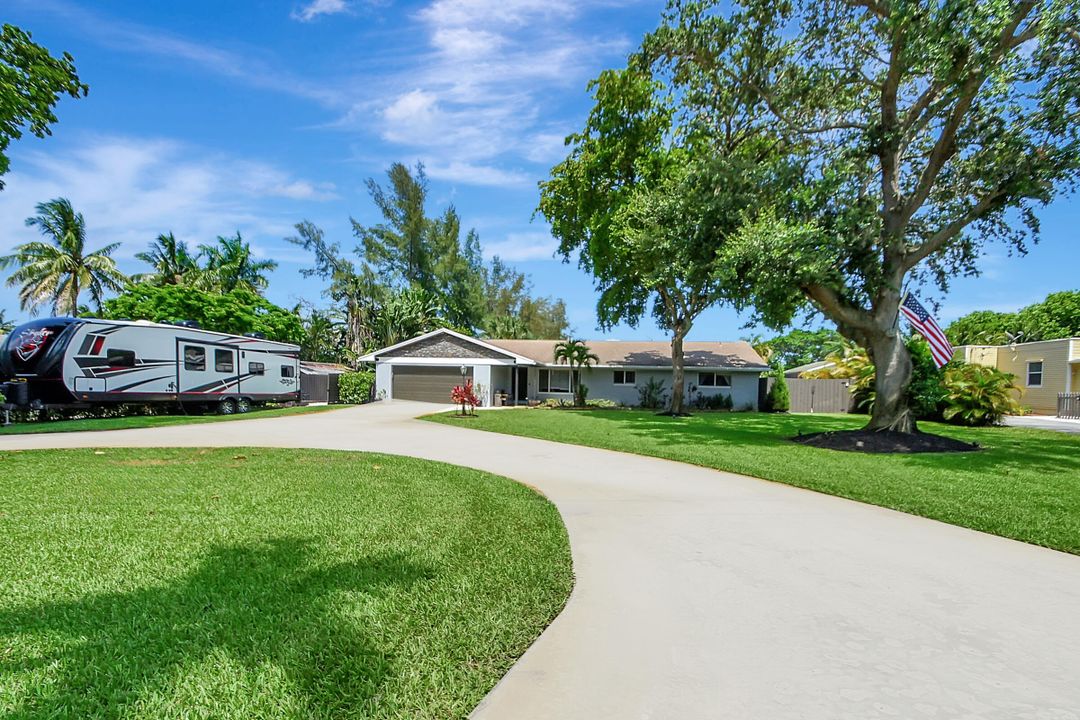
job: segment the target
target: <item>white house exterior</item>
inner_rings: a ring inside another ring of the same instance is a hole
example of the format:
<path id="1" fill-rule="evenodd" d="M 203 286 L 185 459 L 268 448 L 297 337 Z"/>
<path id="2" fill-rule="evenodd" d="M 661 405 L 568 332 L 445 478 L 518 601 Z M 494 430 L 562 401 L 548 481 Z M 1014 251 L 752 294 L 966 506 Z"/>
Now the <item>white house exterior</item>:
<path id="1" fill-rule="evenodd" d="M 501 404 L 504 395 L 508 404 L 526 404 L 553 398 L 571 401 L 573 380 L 566 365 L 554 362 L 555 340 L 480 340 L 446 329 L 441 329 L 371 353 L 360 360 L 376 364 L 376 397 L 383 399 L 408 399 L 448 404 L 451 388 L 466 379 L 472 380 L 483 405 Z M 581 371 L 580 379 L 588 387 L 590 399 L 605 399 L 631 406 L 639 403 L 639 388 L 653 378 L 663 381 L 667 393 L 673 386 L 669 343 L 660 342 L 585 341 L 591 351 L 601 359 L 592 366 Z M 706 395 L 729 394 L 735 408 L 757 408 L 759 376 L 769 367 L 747 342 L 688 342 L 684 344 L 686 386 Z"/>

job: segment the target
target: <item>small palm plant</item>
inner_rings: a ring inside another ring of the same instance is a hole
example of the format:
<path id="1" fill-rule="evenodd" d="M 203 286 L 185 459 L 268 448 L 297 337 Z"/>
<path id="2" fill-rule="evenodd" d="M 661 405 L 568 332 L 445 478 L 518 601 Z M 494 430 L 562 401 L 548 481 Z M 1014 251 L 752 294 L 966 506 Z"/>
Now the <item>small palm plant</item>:
<path id="1" fill-rule="evenodd" d="M 1000 424 L 1005 415 L 1020 412 L 1019 404 L 1016 396 L 1018 389 L 1014 383 L 1015 376 L 990 367 L 973 364 L 963 364 L 946 370 L 944 377 L 946 396 L 946 407 L 942 415 L 946 420 L 971 426 Z"/>
<path id="2" fill-rule="evenodd" d="M 554 348 L 554 361 L 557 363 L 565 361 L 571 370 L 571 381 L 574 394 L 575 406 L 584 407 L 588 390 L 579 377 L 579 369 L 590 367 L 599 360 L 598 356 L 590 350 L 583 340 L 571 339 L 556 344 Z"/>
<path id="3" fill-rule="evenodd" d="M 19 287 L 20 306 L 34 315 L 42 305 L 51 305 L 54 313 L 76 316 L 79 311 L 79 297 L 85 291 L 89 293 L 96 306 L 100 307 L 106 290 L 120 291 L 129 281 L 118 269 L 111 255 L 121 244 L 113 243 L 92 252 L 86 252 L 86 226 L 82 214 L 75 212 L 69 200 L 60 198 L 36 205 L 37 215 L 26 220 L 27 226 L 37 227 L 45 239 L 16 246 L 12 254 L 0 258 L 0 269 L 16 268 L 6 283 L 12 287 Z"/>

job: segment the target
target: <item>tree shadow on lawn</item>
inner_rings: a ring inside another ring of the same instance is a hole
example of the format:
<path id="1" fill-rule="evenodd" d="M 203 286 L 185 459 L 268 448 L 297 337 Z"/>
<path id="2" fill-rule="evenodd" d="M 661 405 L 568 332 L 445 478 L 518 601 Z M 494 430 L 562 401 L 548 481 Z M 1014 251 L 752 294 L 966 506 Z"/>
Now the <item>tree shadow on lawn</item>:
<path id="1" fill-rule="evenodd" d="M 1080 437 L 1046 431 L 1037 432 L 1008 427 L 970 428 L 923 423 L 924 431 L 979 443 L 985 449 L 980 452 L 966 453 L 869 454 L 844 452 L 794 444 L 788 439 L 798 434 L 862 428 L 869 419 L 864 415 L 828 416 L 752 413 L 700 413 L 687 419 L 607 411 L 583 411 L 579 415 L 619 424 L 621 431 L 665 444 L 690 443 L 696 446 L 736 451 L 740 448 L 771 448 L 825 458 L 834 457 L 840 462 L 848 462 L 858 458 L 870 464 L 880 463 L 919 469 L 940 469 L 971 472 L 998 472 L 1012 468 L 1065 475 L 1080 475 Z"/>
<path id="2" fill-rule="evenodd" d="M 333 716 L 355 712 L 371 701 L 394 668 L 393 657 L 358 628 L 356 620 L 343 617 L 335 600 L 344 592 L 376 595 L 393 586 L 407 586 L 431 576 L 431 571 L 395 553 L 326 567 L 315 563 L 312 540 L 278 538 L 254 546 L 218 547 L 190 574 L 164 586 L 91 596 L 80 600 L 40 604 L 0 612 L 0 678 L 24 671 L 44 670 L 48 679 L 12 693 L 22 705 L 11 707 L 4 717 L 32 718 L 120 716 L 148 694 L 168 697 L 178 676 L 212 657 L 224 656 L 251 677 L 272 666 L 306 714 Z M 198 687 L 200 699 L 212 707 L 187 710 L 228 716 L 235 695 L 251 688 L 239 681 Z M 169 708 L 181 715 L 182 707 Z"/>

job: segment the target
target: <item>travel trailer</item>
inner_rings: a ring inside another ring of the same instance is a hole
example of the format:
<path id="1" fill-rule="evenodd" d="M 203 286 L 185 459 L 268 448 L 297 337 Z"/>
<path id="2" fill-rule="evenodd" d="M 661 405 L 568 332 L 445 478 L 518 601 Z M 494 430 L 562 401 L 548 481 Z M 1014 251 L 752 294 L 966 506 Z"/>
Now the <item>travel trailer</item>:
<path id="1" fill-rule="evenodd" d="M 128 403 L 146 404 L 159 403 L 179 404 L 186 409 L 207 409 L 226 414 L 247 412 L 254 404 L 269 402 L 300 402 L 299 347 L 252 336 L 239 336 L 199 329 L 194 323 L 161 324 L 144 321 L 118 321 L 61 317 L 33 320 L 14 329 L 0 346 L 0 388 L 10 409 L 42 410 Z"/>

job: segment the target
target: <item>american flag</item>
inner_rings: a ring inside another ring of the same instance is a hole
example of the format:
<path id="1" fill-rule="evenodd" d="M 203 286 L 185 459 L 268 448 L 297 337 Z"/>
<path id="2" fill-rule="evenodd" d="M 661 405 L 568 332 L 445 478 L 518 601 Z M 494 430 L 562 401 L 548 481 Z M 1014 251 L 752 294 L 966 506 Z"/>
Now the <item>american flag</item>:
<path id="1" fill-rule="evenodd" d="M 953 356 L 954 350 L 936 321 L 917 299 L 914 295 L 908 293 L 900 306 L 900 310 L 916 330 L 925 337 L 929 344 L 934 362 L 939 369 L 945 365 Z"/>

